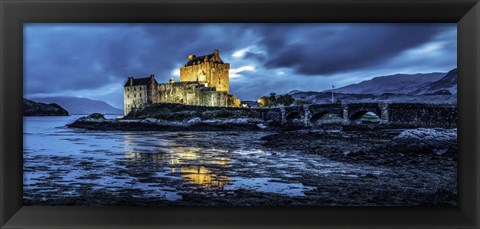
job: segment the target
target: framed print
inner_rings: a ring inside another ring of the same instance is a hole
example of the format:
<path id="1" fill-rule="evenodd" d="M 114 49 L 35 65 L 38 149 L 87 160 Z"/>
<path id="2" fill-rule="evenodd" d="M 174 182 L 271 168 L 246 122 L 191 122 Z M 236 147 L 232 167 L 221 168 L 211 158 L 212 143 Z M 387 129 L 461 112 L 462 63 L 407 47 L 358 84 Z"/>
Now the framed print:
<path id="1" fill-rule="evenodd" d="M 1 122 L 1 228 L 66 227 L 70 228 L 123 227 L 127 228 L 206 227 L 308 227 L 343 228 L 347 227 L 444 228 L 478 228 L 478 187 L 479 21 L 480 9 L 477 1 L 389 1 L 242 2 L 204 1 L 195 2 L 143 1 L 6 1 L 1 2 L 2 21 Z"/>

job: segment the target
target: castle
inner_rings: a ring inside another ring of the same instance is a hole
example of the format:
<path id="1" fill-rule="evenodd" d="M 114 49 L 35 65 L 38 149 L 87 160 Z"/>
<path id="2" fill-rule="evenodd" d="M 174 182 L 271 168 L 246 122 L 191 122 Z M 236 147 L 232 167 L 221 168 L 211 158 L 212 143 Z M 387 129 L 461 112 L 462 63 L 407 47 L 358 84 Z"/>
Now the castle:
<path id="1" fill-rule="evenodd" d="M 240 100 L 229 93 L 229 76 L 230 64 L 223 62 L 219 55 L 219 51 L 215 49 L 212 54 L 201 56 L 189 55 L 187 63 L 180 69 L 180 82 L 175 82 L 171 77 L 168 83 L 158 83 L 154 75 L 144 78 L 137 78 L 129 77 L 124 87 L 124 114 L 126 115 L 132 110 L 138 108 L 143 104 L 162 103 L 175 103 L 188 105 L 205 106 L 230 107 L 240 107 Z"/>

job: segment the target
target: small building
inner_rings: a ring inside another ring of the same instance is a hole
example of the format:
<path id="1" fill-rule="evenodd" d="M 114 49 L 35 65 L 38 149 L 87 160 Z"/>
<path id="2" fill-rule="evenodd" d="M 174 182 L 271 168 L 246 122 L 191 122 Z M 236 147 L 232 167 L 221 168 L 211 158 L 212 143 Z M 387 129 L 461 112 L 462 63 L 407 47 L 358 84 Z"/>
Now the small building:
<path id="1" fill-rule="evenodd" d="M 171 77 L 168 83 L 158 83 L 153 75 L 143 78 L 137 78 L 129 77 L 124 87 L 124 114 L 126 115 L 132 110 L 138 108 L 144 104 L 161 103 L 174 103 L 199 106 L 234 107 L 240 107 L 240 100 L 233 95 L 229 94 L 229 74 L 230 64 L 223 62 L 219 55 L 219 50 L 214 50 L 213 54 L 201 56 L 189 55 L 187 63 L 180 69 L 180 82 L 175 82 Z"/>

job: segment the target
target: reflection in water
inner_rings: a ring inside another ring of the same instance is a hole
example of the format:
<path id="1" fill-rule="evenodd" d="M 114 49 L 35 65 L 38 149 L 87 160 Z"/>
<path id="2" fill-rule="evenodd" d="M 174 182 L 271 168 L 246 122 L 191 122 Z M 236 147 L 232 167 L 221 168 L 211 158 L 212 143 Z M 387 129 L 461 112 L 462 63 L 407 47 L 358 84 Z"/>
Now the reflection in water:
<path id="1" fill-rule="evenodd" d="M 383 172 L 376 168 L 370 168 L 330 161 L 317 155 L 299 154 L 295 152 L 270 151 L 263 148 L 259 141 L 267 132 L 140 132 L 103 132 L 68 129 L 61 127 L 72 121 L 62 117 L 44 118 L 26 118 L 24 137 L 24 190 L 30 198 L 52 198 L 77 195 L 86 190 L 102 190 L 113 194 L 130 192 L 137 197 L 157 197 L 172 201 L 180 200 L 186 192 L 207 197 L 233 195 L 238 189 L 289 196 L 300 197 L 319 187 L 308 186 L 303 183 L 313 176 L 320 179 L 324 176 L 359 177 L 367 174 L 379 174 Z"/>
<path id="2" fill-rule="evenodd" d="M 166 147 L 159 147 L 154 150 L 150 148 L 149 152 L 136 152 L 131 150 L 138 148 L 135 144 L 137 140 L 130 135 L 124 135 L 125 145 L 125 158 L 128 165 L 132 166 L 147 165 L 151 167 L 155 167 L 158 171 L 169 170 L 172 176 L 178 175 L 187 182 L 208 189 L 222 189 L 231 178 L 225 175 L 228 171 L 228 166 L 230 163 L 230 158 L 221 156 L 230 152 L 226 149 L 212 148 L 189 147 L 180 145 L 171 144 Z M 214 165 L 216 168 L 209 168 L 208 165 Z M 180 139 L 185 139 L 185 135 L 181 135 Z M 161 145 L 166 145 L 165 143 Z"/>
<path id="3" fill-rule="evenodd" d="M 220 156 L 216 157 L 212 157 L 211 153 L 228 153 L 228 150 L 210 149 L 205 150 L 197 147 L 188 147 L 180 146 L 171 148 L 164 153 L 125 152 L 125 157 L 127 164 L 131 166 L 148 165 L 150 168 L 155 167 L 159 171 L 166 169 L 168 169 L 173 176 L 179 174 L 181 178 L 192 184 L 198 185 L 204 188 L 211 189 L 223 189 L 223 187 L 230 179 L 229 177 L 215 172 L 216 171 L 222 172 L 224 174 L 228 172 L 229 158 Z M 208 165 L 221 166 L 216 168 L 208 168 Z M 209 152 L 208 154 L 203 151 Z"/>
<path id="4" fill-rule="evenodd" d="M 202 186 L 202 187 L 210 189 L 223 189 L 223 188 L 230 178 L 225 176 L 220 176 L 214 173 L 206 168 L 202 166 L 198 168 L 180 168 L 181 177 L 193 184 Z M 179 171 L 172 168 L 173 172 Z"/>

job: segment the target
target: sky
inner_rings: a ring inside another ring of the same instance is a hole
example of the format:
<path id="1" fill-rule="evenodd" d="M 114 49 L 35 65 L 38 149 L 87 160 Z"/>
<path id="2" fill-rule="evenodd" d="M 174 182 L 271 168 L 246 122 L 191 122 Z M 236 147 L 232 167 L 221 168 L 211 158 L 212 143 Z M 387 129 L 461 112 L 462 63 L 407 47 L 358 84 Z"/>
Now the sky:
<path id="1" fill-rule="evenodd" d="M 223 61 L 230 64 L 230 93 L 244 100 L 256 100 L 261 96 L 274 92 L 281 94 L 294 90 L 309 91 L 321 91 L 330 89 L 334 84 L 336 88 L 380 76 L 403 73 L 447 72 L 457 66 L 457 24 L 421 24 L 417 23 L 407 24 L 330 24 L 320 23 L 298 24 L 231 24 L 114 24 L 24 23 L 24 97 L 31 99 L 40 97 L 71 96 L 102 100 L 117 108 L 123 109 L 123 86 L 129 76 L 139 78 L 155 74 L 158 83 L 166 83 L 172 77 L 179 82 L 179 68 L 188 62 L 188 54 L 203 55 L 212 53 L 217 48 Z"/>

